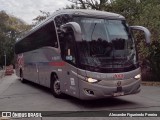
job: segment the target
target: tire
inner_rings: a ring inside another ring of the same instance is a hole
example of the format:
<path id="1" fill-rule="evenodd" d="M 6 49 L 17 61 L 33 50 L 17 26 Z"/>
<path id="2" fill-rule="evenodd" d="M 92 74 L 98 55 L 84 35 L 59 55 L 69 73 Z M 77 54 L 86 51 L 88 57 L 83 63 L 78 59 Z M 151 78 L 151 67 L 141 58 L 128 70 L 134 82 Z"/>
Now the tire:
<path id="1" fill-rule="evenodd" d="M 25 83 L 25 79 L 23 77 L 23 72 L 20 68 L 20 81 L 23 83 Z"/>
<path id="2" fill-rule="evenodd" d="M 50 86 L 51 90 L 51 91 L 54 97 L 59 98 L 63 98 L 64 94 L 61 92 L 60 87 L 60 82 L 56 76 L 57 75 L 52 75 L 51 80 L 51 88 Z"/>

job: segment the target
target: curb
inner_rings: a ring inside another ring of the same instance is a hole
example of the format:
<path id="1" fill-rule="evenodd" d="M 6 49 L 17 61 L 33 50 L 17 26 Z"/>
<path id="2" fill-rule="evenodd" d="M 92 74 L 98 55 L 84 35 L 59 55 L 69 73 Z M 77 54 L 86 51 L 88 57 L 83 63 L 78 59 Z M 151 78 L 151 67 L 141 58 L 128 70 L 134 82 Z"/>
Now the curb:
<path id="1" fill-rule="evenodd" d="M 160 86 L 160 82 L 154 82 L 152 81 L 148 82 L 142 81 L 141 84 L 145 86 Z"/>

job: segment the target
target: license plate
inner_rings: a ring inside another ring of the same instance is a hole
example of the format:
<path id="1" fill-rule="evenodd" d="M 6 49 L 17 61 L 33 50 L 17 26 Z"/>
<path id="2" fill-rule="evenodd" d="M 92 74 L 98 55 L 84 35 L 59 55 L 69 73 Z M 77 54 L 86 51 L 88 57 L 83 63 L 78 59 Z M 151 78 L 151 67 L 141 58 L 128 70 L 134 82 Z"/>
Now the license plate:
<path id="1" fill-rule="evenodd" d="M 113 96 L 123 96 L 124 94 L 124 92 L 116 92 L 118 93 L 113 93 Z"/>

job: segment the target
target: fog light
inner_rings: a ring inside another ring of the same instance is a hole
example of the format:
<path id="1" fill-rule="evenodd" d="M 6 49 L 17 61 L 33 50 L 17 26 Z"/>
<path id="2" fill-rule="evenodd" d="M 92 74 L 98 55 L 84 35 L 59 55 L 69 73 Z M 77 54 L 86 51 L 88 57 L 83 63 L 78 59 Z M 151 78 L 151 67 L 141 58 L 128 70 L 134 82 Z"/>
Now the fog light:
<path id="1" fill-rule="evenodd" d="M 86 89 L 85 90 L 85 91 L 87 94 L 94 95 L 94 92 L 92 90 Z"/>

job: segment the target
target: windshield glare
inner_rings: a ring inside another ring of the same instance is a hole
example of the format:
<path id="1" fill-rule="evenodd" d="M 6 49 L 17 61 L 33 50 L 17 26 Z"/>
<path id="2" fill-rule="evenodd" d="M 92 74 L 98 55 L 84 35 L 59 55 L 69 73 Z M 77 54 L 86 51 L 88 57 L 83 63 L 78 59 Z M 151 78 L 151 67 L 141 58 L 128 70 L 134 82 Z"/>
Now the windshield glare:
<path id="1" fill-rule="evenodd" d="M 104 19 L 88 18 L 79 17 L 75 18 L 75 21 L 80 24 L 82 31 L 82 41 L 76 41 L 79 43 L 77 44 L 80 56 L 80 61 L 82 65 L 91 67 L 96 67 L 97 70 L 101 68 L 111 69 L 116 68 L 120 68 L 123 72 L 123 70 L 126 71 L 125 68 L 133 68 L 134 65 L 135 67 L 136 61 L 136 53 L 134 43 L 129 31 L 128 27 L 124 20 L 110 20 Z M 96 69 L 91 68 L 94 70 Z"/>

